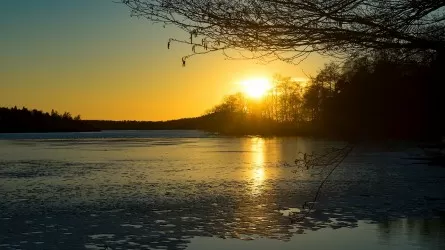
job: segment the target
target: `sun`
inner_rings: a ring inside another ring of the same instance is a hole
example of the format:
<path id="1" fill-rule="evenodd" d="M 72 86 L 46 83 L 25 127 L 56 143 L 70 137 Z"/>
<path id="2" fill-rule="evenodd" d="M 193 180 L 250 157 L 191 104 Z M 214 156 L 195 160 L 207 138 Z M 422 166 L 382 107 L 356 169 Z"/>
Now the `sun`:
<path id="1" fill-rule="evenodd" d="M 240 82 L 242 88 L 242 92 L 247 96 L 251 98 L 259 99 L 265 96 L 267 93 L 272 87 L 269 79 L 265 78 L 251 78 Z"/>

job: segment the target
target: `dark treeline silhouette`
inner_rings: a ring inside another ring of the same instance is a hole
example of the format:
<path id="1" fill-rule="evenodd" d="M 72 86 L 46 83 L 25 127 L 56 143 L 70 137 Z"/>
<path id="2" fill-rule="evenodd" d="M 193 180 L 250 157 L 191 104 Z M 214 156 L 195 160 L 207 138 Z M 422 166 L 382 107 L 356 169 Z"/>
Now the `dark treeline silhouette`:
<path id="1" fill-rule="evenodd" d="M 195 118 L 184 118 L 175 120 L 161 121 L 144 121 L 126 120 L 122 121 L 104 120 L 88 120 L 87 122 L 94 127 L 98 128 L 102 130 L 194 130 L 205 129 L 206 119 L 205 117 L 197 117 Z"/>
<path id="2" fill-rule="evenodd" d="M 0 132 L 3 133 L 26 132 L 73 132 L 94 131 L 98 130 L 84 121 L 82 121 L 80 116 L 78 115 L 74 117 L 68 112 L 60 114 L 56 111 L 52 110 L 51 113 L 41 111 L 36 109 L 30 110 L 24 107 L 21 109 L 15 107 L 11 108 L 0 108 Z"/>
<path id="3" fill-rule="evenodd" d="M 347 138 L 439 139 L 443 134 L 444 123 L 442 117 L 445 105 L 443 95 L 444 87 L 441 73 L 443 62 L 436 58 L 431 59 L 405 60 L 388 55 L 355 57 L 340 65 L 333 63 L 327 64 L 313 77 L 306 83 L 279 76 L 274 77 L 273 87 L 262 100 L 250 100 L 241 94 L 237 94 L 226 97 L 223 102 L 209 111 L 207 116 L 219 120 L 211 127 L 221 132 L 235 134 L 291 134 L 325 136 L 331 136 Z"/>
<path id="4" fill-rule="evenodd" d="M 443 117 L 445 105 L 443 94 L 445 89 L 442 71 L 445 65 L 442 58 L 436 58 L 429 62 L 409 60 L 405 61 L 385 55 L 370 57 L 360 57 L 349 61 L 344 64 L 339 74 L 332 74 L 332 64 L 325 67 L 315 79 L 314 84 L 322 90 L 317 111 L 317 124 L 322 130 L 343 135 L 355 136 L 430 139 L 435 138 L 440 139 L 444 131 L 444 121 Z M 321 77 L 324 73 L 327 77 Z"/>
<path id="5" fill-rule="evenodd" d="M 49 113 L 34 109 L 32 110 L 24 107 L 20 109 L 16 107 L 10 108 L 4 107 L 0 109 L 0 133 L 15 133 L 38 132 L 83 132 L 107 130 L 196 130 L 211 130 L 212 125 L 209 125 L 207 116 L 192 118 L 188 118 L 166 121 L 123 121 L 101 120 L 82 120 L 80 115 L 73 116 L 68 112 L 60 113 L 53 110 Z"/>

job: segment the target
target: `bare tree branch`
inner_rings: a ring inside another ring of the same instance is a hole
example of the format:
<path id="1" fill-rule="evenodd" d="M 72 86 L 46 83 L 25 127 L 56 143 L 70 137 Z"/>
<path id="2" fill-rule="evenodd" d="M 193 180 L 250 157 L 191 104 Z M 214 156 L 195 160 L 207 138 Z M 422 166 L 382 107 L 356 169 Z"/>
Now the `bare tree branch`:
<path id="1" fill-rule="evenodd" d="M 204 39 L 211 52 L 230 49 L 250 51 L 251 55 L 243 56 L 251 59 L 272 58 L 288 62 L 295 63 L 313 52 L 329 55 L 346 55 L 358 52 L 365 53 L 385 50 L 400 51 L 406 53 L 414 53 L 443 50 L 445 46 L 445 0 L 120 0 L 130 8 L 132 16 L 144 17 L 152 21 L 175 26 L 190 34 L 189 44 L 194 46 L 197 39 Z"/>

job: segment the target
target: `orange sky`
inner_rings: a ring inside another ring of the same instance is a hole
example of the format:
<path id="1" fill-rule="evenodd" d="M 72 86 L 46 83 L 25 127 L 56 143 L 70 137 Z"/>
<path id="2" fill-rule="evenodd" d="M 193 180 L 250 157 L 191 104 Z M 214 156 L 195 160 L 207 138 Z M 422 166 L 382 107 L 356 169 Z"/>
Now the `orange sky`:
<path id="1" fill-rule="evenodd" d="M 239 82 L 248 78 L 269 77 L 276 73 L 294 77 L 305 77 L 303 71 L 313 75 L 327 59 L 313 56 L 298 66 L 291 65 L 279 62 L 266 65 L 260 65 L 253 61 L 231 61 L 218 54 L 193 57 L 187 63 L 187 67 L 181 67 L 181 57 L 189 53 L 192 48 L 174 43 L 168 51 L 167 42 L 170 37 L 188 36 L 172 28 L 163 28 L 159 25 L 154 25 L 143 19 L 131 18 L 126 7 L 111 1 L 69 0 L 22 0 L 3 3 L 0 14 L 0 106 L 24 106 L 49 111 L 53 109 L 79 114 L 85 119 L 142 120 L 164 120 L 201 115 L 206 110 L 221 101 L 224 95 L 237 91 Z"/>

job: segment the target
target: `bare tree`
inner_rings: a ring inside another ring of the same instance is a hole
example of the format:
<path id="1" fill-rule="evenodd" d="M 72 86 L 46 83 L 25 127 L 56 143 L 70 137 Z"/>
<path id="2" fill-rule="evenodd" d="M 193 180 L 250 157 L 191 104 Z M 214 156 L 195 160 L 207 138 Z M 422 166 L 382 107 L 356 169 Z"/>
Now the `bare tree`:
<path id="1" fill-rule="evenodd" d="M 228 58 L 238 58 L 274 60 L 281 60 L 293 63 L 297 63 L 313 52 L 331 55 L 345 55 L 358 52 L 393 51 L 409 54 L 444 51 L 445 47 L 445 0 L 439 0 L 120 0 L 130 8 L 132 16 L 142 17 L 167 25 L 174 25 L 189 33 L 186 39 L 171 38 L 168 43 L 177 42 L 190 44 L 193 52 L 183 58 L 183 65 L 189 56 L 221 50 Z"/>
<path id="2" fill-rule="evenodd" d="M 317 84 L 322 86 L 323 88 L 328 87 L 329 92 L 328 93 L 329 96 L 331 96 L 336 88 L 335 84 L 340 78 L 341 77 L 340 66 L 335 63 L 331 62 L 332 63 L 326 64 L 324 66 L 312 80 L 313 84 Z"/>

